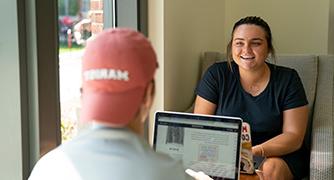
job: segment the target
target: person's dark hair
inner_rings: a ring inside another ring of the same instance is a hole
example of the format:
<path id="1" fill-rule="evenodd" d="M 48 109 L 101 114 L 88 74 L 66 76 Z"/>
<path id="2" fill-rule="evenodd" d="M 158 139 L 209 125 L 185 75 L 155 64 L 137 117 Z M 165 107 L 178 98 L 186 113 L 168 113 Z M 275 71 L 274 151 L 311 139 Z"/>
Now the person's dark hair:
<path id="1" fill-rule="evenodd" d="M 267 40 L 268 48 L 271 58 L 275 63 L 276 56 L 274 47 L 273 47 L 271 30 L 270 29 L 269 25 L 261 18 L 256 16 L 248 16 L 241 19 L 234 24 L 231 35 L 231 39 L 228 44 L 226 54 L 227 52 L 227 60 L 230 67 L 231 67 L 231 62 L 233 61 L 232 52 L 232 46 L 233 36 L 235 29 L 239 27 L 241 25 L 247 24 L 252 25 L 256 25 L 260 27 L 264 30 L 266 39 Z"/>

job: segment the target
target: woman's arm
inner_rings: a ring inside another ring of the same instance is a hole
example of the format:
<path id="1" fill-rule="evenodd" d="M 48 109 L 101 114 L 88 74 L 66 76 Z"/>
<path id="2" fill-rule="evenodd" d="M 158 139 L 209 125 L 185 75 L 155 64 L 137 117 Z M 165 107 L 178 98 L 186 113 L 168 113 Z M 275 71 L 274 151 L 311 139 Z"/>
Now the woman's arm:
<path id="1" fill-rule="evenodd" d="M 307 126 L 308 118 L 308 106 L 307 105 L 295 108 L 283 111 L 283 125 L 282 134 L 279 135 L 259 145 L 253 147 L 252 152 L 256 155 L 275 156 L 279 156 L 287 154 L 297 150 L 301 147 L 303 141 Z"/>
<path id="2" fill-rule="evenodd" d="M 216 108 L 216 104 L 213 103 L 197 95 L 195 102 L 194 113 L 199 114 L 206 114 L 211 115 L 215 114 Z"/>

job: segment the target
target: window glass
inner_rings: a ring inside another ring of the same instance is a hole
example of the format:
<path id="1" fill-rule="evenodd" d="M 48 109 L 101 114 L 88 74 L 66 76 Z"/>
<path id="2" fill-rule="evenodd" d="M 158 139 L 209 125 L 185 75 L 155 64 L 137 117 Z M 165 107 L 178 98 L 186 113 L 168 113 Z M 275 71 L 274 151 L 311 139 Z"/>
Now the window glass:
<path id="1" fill-rule="evenodd" d="M 59 38 L 59 79 L 60 95 L 61 117 L 61 125 L 62 141 L 66 141 L 73 138 L 77 133 L 80 128 L 79 122 L 80 106 L 81 70 L 81 59 L 87 39 L 95 35 L 100 32 L 105 28 L 114 27 L 127 27 L 140 30 L 145 34 L 145 24 L 147 0 L 143 0 L 139 1 L 135 0 L 58 0 L 58 20 L 59 30 L 58 34 Z M 138 12 L 140 8 L 142 11 Z"/>
<path id="2" fill-rule="evenodd" d="M 81 95 L 80 91 L 81 85 L 81 59 L 86 42 L 89 38 L 103 29 L 103 0 L 58 0 L 58 10 L 59 18 L 58 16 L 59 30 L 58 34 L 59 40 L 59 79 L 60 95 L 61 117 L 61 124 L 62 142 L 66 141 L 73 138 L 77 134 L 78 130 L 80 110 L 80 97 Z"/>

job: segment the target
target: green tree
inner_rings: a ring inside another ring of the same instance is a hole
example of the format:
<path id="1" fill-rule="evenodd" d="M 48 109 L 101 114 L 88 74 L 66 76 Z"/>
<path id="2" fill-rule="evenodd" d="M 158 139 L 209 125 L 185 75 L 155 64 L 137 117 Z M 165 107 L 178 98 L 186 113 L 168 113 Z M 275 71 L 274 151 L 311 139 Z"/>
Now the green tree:
<path id="1" fill-rule="evenodd" d="M 59 16 L 66 16 L 64 15 L 71 16 L 77 16 L 80 11 L 80 5 L 78 0 L 58 0 L 58 12 Z"/>

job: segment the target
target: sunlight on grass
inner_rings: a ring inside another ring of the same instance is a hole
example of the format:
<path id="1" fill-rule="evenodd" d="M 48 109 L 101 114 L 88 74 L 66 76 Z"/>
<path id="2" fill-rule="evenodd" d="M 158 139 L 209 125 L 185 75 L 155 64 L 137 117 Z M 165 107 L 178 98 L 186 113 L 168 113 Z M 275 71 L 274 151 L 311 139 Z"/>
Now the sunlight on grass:
<path id="1" fill-rule="evenodd" d="M 65 44 L 61 43 L 59 46 L 59 54 L 67 52 L 73 52 L 82 50 L 84 47 L 84 46 L 73 44 L 71 48 L 68 47 L 67 44 Z"/>

